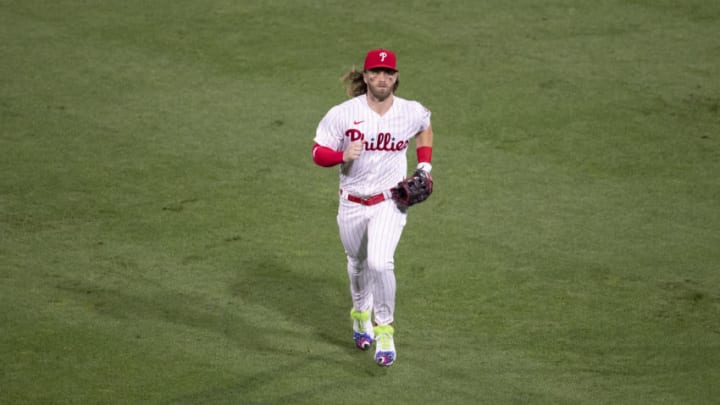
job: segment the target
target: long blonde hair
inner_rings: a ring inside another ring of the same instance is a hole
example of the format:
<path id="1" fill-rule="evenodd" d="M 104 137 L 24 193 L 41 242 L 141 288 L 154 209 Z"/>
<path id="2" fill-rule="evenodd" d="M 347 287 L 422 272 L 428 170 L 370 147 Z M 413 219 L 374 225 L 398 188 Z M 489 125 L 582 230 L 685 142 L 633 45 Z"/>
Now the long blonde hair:
<path id="1" fill-rule="evenodd" d="M 349 97 L 355 97 L 367 93 L 367 85 L 364 80 L 362 71 L 357 71 L 353 65 L 353 68 L 341 77 L 340 81 L 346 85 L 346 91 Z M 395 81 L 393 89 L 393 93 L 398 89 L 399 85 L 399 78 Z"/>

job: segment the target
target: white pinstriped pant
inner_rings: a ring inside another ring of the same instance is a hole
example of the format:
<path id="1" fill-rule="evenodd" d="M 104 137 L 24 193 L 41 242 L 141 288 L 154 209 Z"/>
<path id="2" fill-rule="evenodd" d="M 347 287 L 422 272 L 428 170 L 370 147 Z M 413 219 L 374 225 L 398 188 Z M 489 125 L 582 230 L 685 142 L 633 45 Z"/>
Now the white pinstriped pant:
<path id="1" fill-rule="evenodd" d="M 341 194 L 337 218 L 341 240 L 347 256 L 347 269 L 353 306 L 357 311 L 364 311 L 372 308 L 376 324 L 381 325 L 391 324 L 394 319 L 396 280 L 394 272 L 394 254 L 406 222 L 407 213 L 400 211 L 391 199 L 369 206 L 349 201 Z"/>

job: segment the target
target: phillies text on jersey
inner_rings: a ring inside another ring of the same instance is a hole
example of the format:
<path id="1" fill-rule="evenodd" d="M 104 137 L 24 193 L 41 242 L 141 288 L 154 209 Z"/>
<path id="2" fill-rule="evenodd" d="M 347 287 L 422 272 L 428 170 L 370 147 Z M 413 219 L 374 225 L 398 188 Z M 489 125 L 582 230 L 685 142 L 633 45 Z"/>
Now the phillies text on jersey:
<path id="1" fill-rule="evenodd" d="M 366 196 L 377 194 L 392 188 L 407 175 L 407 162 L 406 151 L 412 138 L 429 127 L 431 113 L 418 102 L 394 96 L 393 105 L 383 116 L 379 115 L 368 106 L 366 95 L 362 94 L 330 109 L 319 123 L 314 140 L 317 144 L 339 151 L 344 150 L 351 141 L 363 141 L 363 151 L 358 159 L 341 165 L 340 172 L 340 188 L 355 195 Z"/>

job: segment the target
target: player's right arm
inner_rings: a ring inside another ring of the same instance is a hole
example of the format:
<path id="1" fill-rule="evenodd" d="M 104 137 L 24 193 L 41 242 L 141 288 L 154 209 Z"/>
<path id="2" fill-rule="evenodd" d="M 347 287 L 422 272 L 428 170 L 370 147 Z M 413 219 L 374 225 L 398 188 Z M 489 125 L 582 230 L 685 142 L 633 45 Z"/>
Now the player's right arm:
<path id="1" fill-rule="evenodd" d="M 363 150 L 362 141 L 350 142 L 342 151 L 344 127 L 339 106 L 335 106 L 329 110 L 320 122 L 317 129 L 312 150 L 313 160 L 318 166 L 329 167 L 349 162 L 358 158 Z"/>
<path id="2" fill-rule="evenodd" d="M 344 151 L 336 151 L 330 148 L 315 143 L 312 150 L 313 161 L 320 166 L 329 167 L 348 162 L 357 159 L 362 152 L 362 141 L 356 141 L 350 143 Z"/>

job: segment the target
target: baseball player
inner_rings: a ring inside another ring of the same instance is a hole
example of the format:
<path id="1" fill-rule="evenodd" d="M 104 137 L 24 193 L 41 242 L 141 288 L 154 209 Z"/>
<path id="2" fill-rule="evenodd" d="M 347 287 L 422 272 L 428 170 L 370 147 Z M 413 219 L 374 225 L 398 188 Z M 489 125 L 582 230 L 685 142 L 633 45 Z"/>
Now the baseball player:
<path id="1" fill-rule="evenodd" d="M 392 190 L 407 174 L 407 150 L 414 139 L 417 161 L 417 173 L 430 177 L 433 135 L 430 119 L 431 113 L 418 102 L 404 99 L 395 95 L 399 82 L 395 53 L 386 49 L 377 49 L 367 52 L 362 73 L 353 69 L 343 77 L 350 99 L 331 108 L 318 124 L 312 152 L 313 160 L 317 165 L 325 167 L 339 166 L 340 197 L 337 219 L 340 236 L 347 258 L 347 267 L 352 303 L 351 316 L 355 345 L 364 351 L 376 343 L 375 362 L 382 366 L 389 366 L 397 359 L 393 326 L 396 291 L 396 278 L 394 272 L 394 254 L 406 222 L 407 209 L 393 200 Z"/>

